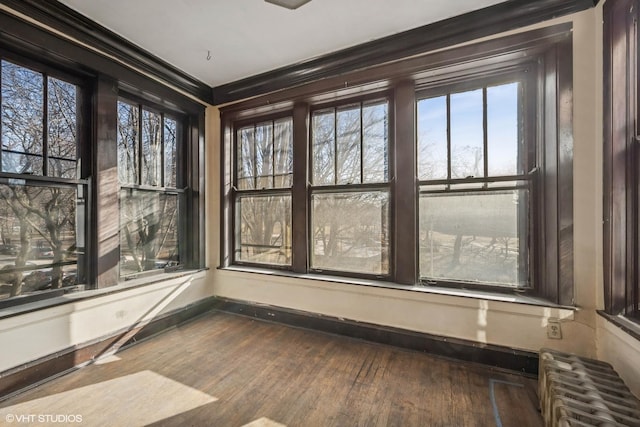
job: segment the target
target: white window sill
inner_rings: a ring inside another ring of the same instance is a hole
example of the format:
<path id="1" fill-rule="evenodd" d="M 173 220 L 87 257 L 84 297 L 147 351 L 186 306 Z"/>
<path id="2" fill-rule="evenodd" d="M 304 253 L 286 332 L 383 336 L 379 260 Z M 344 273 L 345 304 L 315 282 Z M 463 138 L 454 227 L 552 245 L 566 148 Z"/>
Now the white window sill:
<path id="1" fill-rule="evenodd" d="M 188 270 L 180 270 L 168 273 L 160 273 L 134 279 L 121 281 L 118 285 L 100 289 L 90 289 L 76 292 L 72 292 L 59 296 L 22 304 L 17 304 L 6 308 L 0 309 L 0 319 L 16 316 L 60 305 L 91 299 L 152 285 L 187 276 L 193 275 L 207 269 L 192 269 Z"/>
<path id="2" fill-rule="evenodd" d="M 386 281 L 365 279 L 326 275 L 314 273 L 307 273 L 301 274 L 288 271 L 246 266 L 233 265 L 228 267 L 218 268 L 222 271 L 258 274 L 270 276 L 290 278 L 332 283 L 365 286 L 382 289 L 391 289 L 410 292 L 475 299 L 479 300 L 492 301 L 558 309 L 578 310 L 578 307 L 559 305 L 538 297 L 508 291 L 504 293 L 471 289 L 458 289 L 454 288 L 420 285 L 403 285 Z"/>

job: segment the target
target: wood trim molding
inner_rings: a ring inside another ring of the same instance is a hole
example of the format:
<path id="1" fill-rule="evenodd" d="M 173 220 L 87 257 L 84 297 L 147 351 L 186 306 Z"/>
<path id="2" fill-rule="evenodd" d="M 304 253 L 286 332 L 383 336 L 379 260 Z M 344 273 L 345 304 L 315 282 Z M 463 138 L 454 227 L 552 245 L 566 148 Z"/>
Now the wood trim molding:
<path id="1" fill-rule="evenodd" d="M 466 42 L 574 13 L 594 7 L 600 0 L 511 0 L 496 5 L 454 17 L 366 43 L 233 82 L 213 88 L 213 104 L 220 104 L 232 102 L 296 86 L 389 62 Z"/>
<path id="2" fill-rule="evenodd" d="M 92 341 L 65 349 L 36 360 L 0 373 L 0 402 L 16 395 L 32 387 L 60 376 L 77 369 L 114 349 L 122 349 L 183 323 L 212 309 L 215 303 L 215 298 L 211 297 L 182 308 L 178 309 L 155 319 L 146 325 L 129 328 Z"/>
<path id="3" fill-rule="evenodd" d="M 634 201 L 637 196 L 633 192 L 635 165 L 630 164 L 632 157 L 629 153 L 635 148 L 635 132 L 634 125 L 638 107 L 635 103 L 637 87 L 632 83 L 636 76 L 636 58 L 635 44 L 631 40 L 636 36 L 633 21 L 637 15 L 638 0 L 610 0 L 605 3 L 603 10 L 603 78 L 604 82 L 603 107 L 603 252 L 604 272 L 604 300 L 606 313 L 614 315 L 623 314 L 629 310 L 633 311 L 634 301 L 629 301 L 627 290 L 632 288 L 638 275 L 635 244 L 633 236 L 638 236 L 633 219 L 634 213 Z"/>
<path id="4" fill-rule="evenodd" d="M 538 356 L 536 352 L 523 351 L 501 346 L 454 338 L 440 336 L 339 318 L 279 307 L 269 306 L 218 297 L 214 305 L 215 310 L 236 314 L 267 321 L 329 333 L 436 355 L 463 361 L 483 364 L 494 368 L 507 370 L 533 377 L 538 375 Z"/>
<path id="5" fill-rule="evenodd" d="M 145 50 L 61 3 L 54 0 L 0 0 L 1 3 L 16 11 L 26 15 L 45 25 L 72 37 L 124 62 L 137 69 L 146 72 L 175 87 L 207 103 L 213 103 L 211 87 Z"/>

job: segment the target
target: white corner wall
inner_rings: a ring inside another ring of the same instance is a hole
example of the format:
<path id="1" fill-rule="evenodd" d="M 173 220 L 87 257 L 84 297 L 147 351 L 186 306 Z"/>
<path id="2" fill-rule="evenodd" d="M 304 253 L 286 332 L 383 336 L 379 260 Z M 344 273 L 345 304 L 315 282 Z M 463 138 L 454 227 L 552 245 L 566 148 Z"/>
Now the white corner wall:
<path id="1" fill-rule="evenodd" d="M 0 319 L 0 372 L 25 364 L 71 347 L 84 345 L 128 329 L 143 326 L 153 320 L 166 314 L 180 309 L 212 296 L 212 289 L 206 280 L 204 271 L 158 283 L 142 286 L 98 296 L 102 292 L 110 291 L 88 291 L 81 293 L 64 295 L 61 299 L 68 300 L 65 304 Z M 88 299 L 80 299 L 90 293 L 94 292 L 93 297 Z M 42 303 L 31 303 L 37 305 Z"/>
<path id="2" fill-rule="evenodd" d="M 640 398 L 640 341 L 627 333 L 620 328 L 604 318 L 598 315 L 597 330 L 597 339 L 598 359 L 603 360 L 611 364 L 636 396 Z"/>

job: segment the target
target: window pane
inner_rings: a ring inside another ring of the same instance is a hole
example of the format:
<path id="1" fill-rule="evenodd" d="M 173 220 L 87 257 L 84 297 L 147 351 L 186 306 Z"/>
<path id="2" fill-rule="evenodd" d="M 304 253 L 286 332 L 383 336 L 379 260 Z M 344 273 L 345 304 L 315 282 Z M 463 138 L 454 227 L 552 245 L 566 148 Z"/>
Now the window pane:
<path id="1" fill-rule="evenodd" d="M 519 109 L 518 97 L 519 87 L 518 82 L 504 85 L 487 88 L 487 115 L 488 137 L 488 172 L 489 176 L 512 175 L 524 172 L 518 166 L 520 162 L 518 157 L 519 139 L 518 135 Z"/>
<path id="2" fill-rule="evenodd" d="M 313 194 L 312 199 L 312 253 L 311 264 L 312 268 L 381 275 L 389 273 L 389 193 L 380 191 L 373 192 L 360 192 L 336 194 Z"/>
<path id="3" fill-rule="evenodd" d="M 450 96 L 451 145 L 451 178 L 484 177 L 484 159 L 483 142 L 484 138 L 483 123 L 483 91 L 481 89 L 472 91 L 454 94 Z"/>
<path id="4" fill-rule="evenodd" d="M 337 168 L 337 184 L 355 184 L 361 182 L 361 175 L 360 171 L 361 163 L 361 155 L 360 150 L 361 136 L 360 109 L 359 105 L 354 107 L 349 107 L 337 111 L 337 123 L 336 127 L 337 135 L 337 151 L 336 156 Z"/>
<path id="5" fill-rule="evenodd" d="M 80 206 L 76 188 L 28 186 L 0 184 L 0 299 L 54 289 L 72 286 L 77 284 L 78 259 L 82 244 L 76 240 L 76 229 L 82 229 L 85 224 L 77 224 L 75 207 Z"/>
<path id="6" fill-rule="evenodd" d="M 527 229 L 526 225 L 528 198 L 528 190 L 515 190 L 497 191 L 480 193 L 421 194 L 419 209 L 420 233 L 419 237 L 420 253 L 420 276 L 424 279 L 464 282 L 486 283 L 514 287 L 526 286 L 527 268 L 526 255 Z"/>
<path id="7" fill-rule="evenodd" d="M 77 109 L 76 105 L 77 89 L 75 85 L 54 78 L 48 77 L 48 155 L 49 159 L 48 166 L 48 175 L 57 177 L 70 178 L 76 178 L 77 138 Z"/>
<path id="8" fill-rule="evenodd" d="M 257 177 L 256 188 L 258 189 L 273 188 L 273 153 L 274 149 L 273 142 L 273 127 L 272 122 L 258 124 L 255 129 L 255 150 L 256 156 L 255 160 L 256 170 L 256 179 Z"/>
<path id="9" fill-rule="evenodd" d="M 142 120 L 142 185 L 161 186 L 162 156 L 162 118 L 160 114 L 154 113 L 143 109 Z"/>
<path id="10" fill-rule="evenodd" d="M 237 138 L 238 152 L 237 168 L 238 190 L 251 189 L 255 188 L 254 183 L 255 169 L 255 159 L 254 126 L 239 129 Z"/>
<path id="11" fill-rule="evenodd" d="M 125 184 L 138 184 L 138 149 L 139 127 L 139 112 L 138 107 L 122 102 L 118 102 L 118 132 L 117 136 L 118 154 L 118 174 L 120 183 Z"/>
<path id="12" fill-rule="evenodd" d="M 238 197 L 236 208 L 236 231 L 235 260 L 253 263 L 279 265 L 291 265 L 291 197 L 288 195 L 274 196 L 260 196 Z"/>
<path id="13" fill-rule="evenodd" d="M 362 109 L 363 133 L 363 182 L 367 183 L 386 182 L 388 179 L 389 158 L 388 153 L 388 102 L 366 105 Z"/>
<path id="14" fill-rule="evenodd" d="M 312 120 L 312 140 L 313 162 L 313 184 L 318 185 L 330 185 L 335 184 L 335 128 L 334 109 L 315 113 L 314 112 Z"/>
<path id="15" fill-rule="evenodd" d="M 274 126 L 274 155 L 275 187 L 280 188 L 292 186 L 293 161 L 293 123 L 291 118 L 287 118 L 275 121 Z"/>
<path id="16" fill-rule="evenodd" d="M 0 106 L 2 117 L 2 172 L 42 175 L 43 171 L 43 162 L 42 158 L 43 146 L 43 119 L 44 110 L 43 106 L 44 80 L 42 74 L 3 60 L 1 64 L 1 92 L 2 102 Z"/>
<path id="17" fill-rule="evenodd" d="M 446 96 L 420 100 L 417 104 L 417 137 L 418 175 L 420 180 L 447 179 L 448 160 L 447 147 L 447 113 Z"/>
<path id="18" fill-rule="evenodd" d="M 120 191 L 120 271 L 123 276 L 145 271 L 175 266 L 179 264 L 178 219 L 178 195 L 152 191 L 126 189 Z"/>
<path id="19" fill-rule="evenodd" d="M 177 176 L 177 135 L 178 129 L 177 122 L 174 120 L 169 118 L 165 118 L 164 125 L 164 182 L 164 186 L 174 188 L 177 186 L 176 178 Z"/>

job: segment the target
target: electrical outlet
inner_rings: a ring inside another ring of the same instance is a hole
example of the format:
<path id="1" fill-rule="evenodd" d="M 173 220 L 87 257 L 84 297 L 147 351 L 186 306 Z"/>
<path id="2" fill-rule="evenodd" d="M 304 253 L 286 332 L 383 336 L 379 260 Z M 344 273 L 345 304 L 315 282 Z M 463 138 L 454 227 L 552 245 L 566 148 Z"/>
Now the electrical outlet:
<path id="1" fill-rule="evenodd" d="M 553 339 L 562 339 L 562 332 L 560 323 L 558 319 L 548 319 L 547 328 L 547 334 L 548 338 Z"/>

